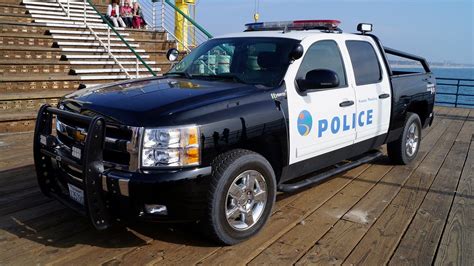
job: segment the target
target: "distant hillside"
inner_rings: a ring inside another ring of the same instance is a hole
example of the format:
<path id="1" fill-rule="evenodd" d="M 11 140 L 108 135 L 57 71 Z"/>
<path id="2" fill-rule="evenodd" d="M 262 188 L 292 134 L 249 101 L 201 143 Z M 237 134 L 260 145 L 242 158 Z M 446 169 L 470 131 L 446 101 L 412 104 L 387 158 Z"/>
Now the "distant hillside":
<path id="1" fill-rule="evenodd" d="M 474 68 L 474 64 L 464 64 L 448 62 L 429 62 L 430 67 L 449 68 Z M 389 60 L 389 64 L 392 66 L 401 67 L 405 67 L 414 68 L 421 67 L 420 63 L 416 61 L 402 60 Z"/>

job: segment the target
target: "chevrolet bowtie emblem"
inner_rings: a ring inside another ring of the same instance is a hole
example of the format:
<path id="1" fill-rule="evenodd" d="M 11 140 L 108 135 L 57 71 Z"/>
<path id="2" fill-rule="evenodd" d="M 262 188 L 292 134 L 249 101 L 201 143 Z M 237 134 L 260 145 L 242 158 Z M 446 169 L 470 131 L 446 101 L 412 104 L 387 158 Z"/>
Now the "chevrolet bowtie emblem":
<path id="1" fill-rule="evenodd" d="M 86 137 L 86 134 L 83 132 L 79 130 L 75 130 L 73 134 L 73 138 L 78 141 L 85 141 Z"/>

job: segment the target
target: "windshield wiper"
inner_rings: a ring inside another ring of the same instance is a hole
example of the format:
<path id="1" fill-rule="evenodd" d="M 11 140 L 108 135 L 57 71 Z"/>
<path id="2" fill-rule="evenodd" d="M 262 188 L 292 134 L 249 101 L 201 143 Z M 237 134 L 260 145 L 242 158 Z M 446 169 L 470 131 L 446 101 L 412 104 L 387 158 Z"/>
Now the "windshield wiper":
<path id="1" fill-rule="evenodd" d="M 189 79 L 193 78 L 192 77 L 192 75 L 186 72 L 167 72 L 169 73 L 165 73 L 164 76 L 173 75 L 175 75 L 185 77 Z"/>
<path id="2" fill-rule="evenodd" d="M 235 81 L 235 82 L 244 83 L 248 83 L 246 82 L 241 78 L 237 75 L 229 73 L 227 74 L 221 75 L 217 75 L 217 77 L 227 79 L 231 79 Z"/>
<path id="3" fill-rule="evenodd" d="M 247 84 L 247 82 L 246 82 L 238 76 L 234 74 L 228 73 L 229 74 L 219 75 L 194 75 L 191 77 L 196 78 L 200 78 L 217 79 L 232 80 L 235 82 Z"/>

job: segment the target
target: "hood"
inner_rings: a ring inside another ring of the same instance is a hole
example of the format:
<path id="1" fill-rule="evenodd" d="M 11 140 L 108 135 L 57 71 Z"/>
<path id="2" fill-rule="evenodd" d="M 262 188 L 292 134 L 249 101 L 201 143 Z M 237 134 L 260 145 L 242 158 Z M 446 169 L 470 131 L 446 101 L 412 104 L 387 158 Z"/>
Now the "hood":
<path id="1" fill-rule="evenodd" d="M 165 116 L 169 121 L 176 114 L 203 106 L 245 96 L 259 89 L 255 86 L 227 81 L 192 80 L 181 78 L 151 78 L 139 80 L 114 83 L 106 86 L 80 90 L 65 96 L 60 103 L 60 108 L 64 108 L 85 114 L 99 114 L 123 124 L 131 126 L 155 126 L 153 121 L 158 121 Z"/>

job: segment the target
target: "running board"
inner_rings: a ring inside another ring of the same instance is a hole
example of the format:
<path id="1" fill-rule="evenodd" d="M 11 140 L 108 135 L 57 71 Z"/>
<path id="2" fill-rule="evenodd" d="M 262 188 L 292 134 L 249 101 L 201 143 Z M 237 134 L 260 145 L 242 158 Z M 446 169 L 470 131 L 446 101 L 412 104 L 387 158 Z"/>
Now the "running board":
<path id="1" fill-rule="evenodd" d="M 293 192 L 312 186 L 321 182 L 333 176 L 349 170 L 356 167 L 361 165 L 372 161 L 382 156 L 384 154 L 379 151 L 372 151 L 367 153 L 362 157 L 354 161 L 352 161 L 314 176 L 300 181 L 295 183 L 285 184 L 285 183 L 278 185 L 278 190 L 284 192 Z"/>

